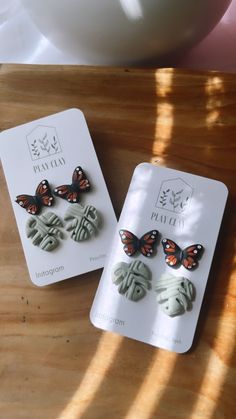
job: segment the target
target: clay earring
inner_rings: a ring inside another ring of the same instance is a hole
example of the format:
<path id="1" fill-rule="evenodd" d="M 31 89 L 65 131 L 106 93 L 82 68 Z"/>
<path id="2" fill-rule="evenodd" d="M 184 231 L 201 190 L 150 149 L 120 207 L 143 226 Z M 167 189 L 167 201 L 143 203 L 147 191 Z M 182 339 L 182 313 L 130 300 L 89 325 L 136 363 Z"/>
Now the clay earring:
<path id="1" fill-rule="evenodd" d="M 42 206 L 52 206 L 54 202 L 54 198 L 51 192 L 51 190 L 49 184 L 47 180 L 43 180 L 38 185 L 34 196 L 30 195 L 23 194 L 17 196 L 15 202 L 16 202 L 29 213 L 33 215 L 34 215 L 38 214 L 41 210 Z"/>
<path id="2" fill-rule="evenodd" d="M 140 261 L 136 260 L 129 264 L 124 262 L 120 262 L 115 265 L 112 271 L 112 280 L 114 284 L 118 286 L 118 292 L 123 295 L 128 299 L 132 301 L 137 301 L 143 298 L 146 294 L 147 290 L 151 289 L 151 273 L 147 266 Z"/>
<path id="3" fill-rule="evenodd" d="M 178 265 L 183 265 L 186 269 L 190 270 L 198 266 L 198 261 L 202 255 L 204 249 L 201 244 L 193 244 L 182 250 L 175 242 L 169 239 L 165 238 L 162 241 L 163 250 L 165 254 L 165 260 L 168 266 L 174 268 L 180 266 Z"/>
<path id="4" fill-rule="evenodd" d="M 63 225 L 61 220 L 54 212 L 48 212 L 40 216 L 33 216 L 28 219 L 26 225 L 26 233 L 27 237 L 32 239 L 33 245 L 38 246 L 43 250 L 47 251 L 51 251 L 58 247 L 60 240 L 58 240 L 63 238 L 63 234 L 60 229 Z"/>
<path id="5" fill-rule="evenodd" d="M 119 232 L 121 240 L 124 245 L 123 249 L 128 256 L 132 256 L 133 255 L 138 251 L 140 251 L 144 256 L 149 257 L 153 255 L 157 241 L 158 235 L 158 231 L 156 230 L 152 230 L 144 234 L 140 239 L 135 235 L 131 232 L 127 230 L 121 229 Z"/>
<path id="6" fill-rule="evenodd" d="M 177 277 L 171 274 L 167 273 L 162 275 L 155 286 L 155 290 L 157 294 L 157 300 L 160 305 L 163 312 L 169 316 L 173 317 L 184 313 L 192 308 L 192 302 L 195 297 L 195 290 L 193 285 L 187 278 L 181 277 Z"/>
<path id="7" fill-rule="evenodd" d="M 83 206 L 79 204 L 76 204 L 69 207 L 65 213 L 64 220 L 68 222 L 66 229 L 67 231 L 71 232 L 71 238 L 77 242 L 86 240 L 97 234 L 99 229 L 101 225 L 101 218 L 96 208 L 90 205 Z"/>
<path id="8" fill-rule="evenodd" d="M 77 166 L 74 171 L 72 177 L 72 183 L 59 186 L 54 189 L 54 194 L 59 197 L 66 200 L 70 203 L 74 204 L 79 202 L 81 192 L 85 192 L 89 191 L 91 187 L 90 183 L 85 174 L 83 170 L 80 166 Z"/>

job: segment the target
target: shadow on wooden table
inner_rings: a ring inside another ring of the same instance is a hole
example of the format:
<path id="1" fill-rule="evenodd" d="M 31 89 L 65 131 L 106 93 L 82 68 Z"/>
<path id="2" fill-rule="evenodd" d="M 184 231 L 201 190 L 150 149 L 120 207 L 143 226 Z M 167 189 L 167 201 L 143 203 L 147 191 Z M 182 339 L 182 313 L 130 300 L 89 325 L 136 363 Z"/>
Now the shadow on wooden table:
<path id="1" fill-rule="evenodd" d="M 235 340 L 232 278 L 235 267 L 233 263 L 233 245 L 235 226 L 232 221 L 233 205 L 235 201 L 235 169 L 233 159 L 233 115 L 235 111 L 236 84 L 232 76 L 210 75 L 169 70 L 144 70 L 72 69 L 61 71 L 51 68 L 45 72 L 37 69 L 37 84 L 33 72 L 27 69 L 8 75 L 5 95 L 10 102 L 9 111 L 5 119 L 10 121 L 16 113 L 24 123 L 24 109 L 19 106 L 24 99 L 31 120 L 44 115 L 45 95 L 47 95 L 47 114 L 74 106 L 80 107 L 85 113 L 116 213 L 120 213 L 134 167 L 142 161 L 158 161 L 162 165 L 221 180 L 229 186 L 231 195 L 225 217 L 193 347 L 186 355 L 178 355 L 109 333 L 104 333 L 94 328 L 89 322 L 89 312 L 101 272 L 88 274 L 45 289 L 38 289 L 25 282 L 27 275 L 15 227 L 10 239 L 7 233 L 7 226 L 1 221 L 1 231 L 8 242 L 6 251 L 1 247 L 1 260 L 5 277 L 11 278 L 11 283 L 4 281 L 1 298 L 1 310 L 4 321 L 1 337 L 1 349 L 4 355 L 1 372 L 2 399 L 0 406 L 4 418 L 11 418 L 10 414 L 17 411 L 19 418 L 81 419 L 98 418 L 186 418 L 201 417 L 208 419 L 232 417 L 234 392 L 231 380 Z M 19 77 L 27 82 L 27 92 L 17 85 Z M 9 96 L 8 86 L 13 86 L 14 95 Z M 37 104 L 32 105 L 34 93 L 38 100 Z M 10 203 L 5 208 L 8 212 Z M 56 86 L 51 82 L 57 80 Z M 226 148 L 225 137 L 228 141 Z"/>
<path id="2" fill-rule="evenodd" d="M 0 400 L 1 414 L 4 418 L 52 418 L 78 417 L 92 397 L 90 392 L 94 390 L 94 403 L 97 391 L 103 387 L 104 372 L 108 371 L 114 360 L 111 355 L 123 356 L 123 349 L 135 347 L 135 342 L 126 340 L 120 342 L 118 337 L 103 333 L 92 326 L 89 321 L 89 312 L 101 272 L 95 272 L 45 288 L 37 288 L 27 281 L 28 275 L 9 199 L 5 199 L 2 209 L 4 215 L 1 219 L 1 278 L 2 282 L 1 305 L 1 314 L 4 321 L 1 327 L 1 348 L 3 356 L 1 364 L 1 396 Z M 0 76 L 2 91 L 0 103 L 1 130 L 71 107 L 79 107 L 84 111 L 117 214 L 120 212 L 133 169 L 141 161 L 150 159 L 155 131 L 156 100 L 155 85 L 155 73 L 117 69 L 103 69 L 68 67 L 2 66 Z M 151 355 L 149 347 L 150 356 L 137 373 L 137 383 L 141 383 Z M 1 185 L 4 198 L 8 196 L 5 183 L 1 175 Z M 122 360 L 128 379 L 130 374 L 127 369 L 129 357 Z M 136 388 L 130 388 L 129 398 L 135 397 Z M 115 354 L 114 346 L 118 347 L 121 342 L 122 351 Z M 106 396 L 101 410 L 106 411 Z M 132 371 L 136 364 L 135 360 L 130 365 Z M 141 357 L 142 350 L 138 345 Z M 116 364 L 120 371 L 120 363 Z"/>
<path id="3" fill-rule="evenodd" d="M 91 115 L 91 125 L 90 121 L 90 114 L 88 110 L 87 119 L 98 156 L 117 215 L 120 214 L 125 196 L 129 185 L 132 173 L 136 165 L 143 161 L 149 161 L 152 156 L 153 138 L 155 138 L 156 120 L 156 107 L 155 72 L 148 71 L 143 78 L 141 70 L 125 70 L 115 85 L 107 78 L 108 85 L 104 84 L 106 88 L 106 98 L 107 104 L 105 121 L 99 120 L 99 111 L 97 116 Z M 94 356 L 90 363 L 85 362 L 84 375 L 67 407 L 61 412 L 60 419 L 72 417 L 109 417 L 115 415 L 115 417 L 123 417 L 128 410 L 130 405 L 137 395 L 137 389 L 141 386 L 147 370 L 149 369 L 156 353 L 156 349 L 110 333 L 102 333 L 93 328 L 93 335 L 97 337 Z M 103 123 L 105 128 L 100 130 Z M 76 399 L 78 403 L 75 407 Z"/>
<path id="4" fill-rule="evenodd" d="M 234 400 L 223 396 L 232 391 L 232 372 L 235 365 L 235 329 L 233 330 L 231 324 L 234 315 L 232 291 L 232 283 L 236 268 L 234 258 L 235 235 L 236 231 L 234 217 L 236 192 L 234 179 L 235 163 L 233 139 L 234 134 L 229 119 L 229 109 L 235 109 L 235 91 L 236 85 L 234 81 L 234 91 L 228 84 L 229 78 L 212 73 L 212 76 L 200 76 L 196 82 L 202 85 L 203 93 L 198 96 L 195 91 L 191 89 L 185 93 L 186 104 L 191 103 L 192 110 L 186 112 L 185 105 L 175 106 L 174 113 L 173 140 L 166 151 L 169 156 L 177 155 L 179 160 L 179 168 L 191 171 L 197 174 L 221 180 L 228 186 L 230 195 L 219 238 L 198 325 L 194 343 L 188 354 L 177 358 L 165 388 L 153 407 L 149 417 L 173 418 L 179 416 L 188 418 L 197 417 L 212 418 L 221 417 L 230 418 L 235 410 Z M 189 121 L 185 125 L 189 125 L 185 132 L 185 139 L 181 138 L 181 119 L 189 112 Z M 181 84 L 181 76 L 172 81 L 176 89 L 176 93 Z M 200 103 L 205 98 L 205 103 Z"/>
<path id="5" fill-rule="evenodd" d="M 235 104 L 235 93 L 227 86 L 228 76 L 195 74 L 194 81 L 187 78 L 185 74 L 165 71 L 156 77 L 157 104 L 156 126 L 151 158 L 157 158 L 166 166 L 221 180 L 230 188 L 230 196 L 212 268 L 194 343 L 192 349 L 185 355 L 172 354 L 126 339 L 119 341 L 118 348 L 105 372 L 104 377 L 83 414 L 77 417 L 85 419 L 101 417 L 105 405 L 109 417 L 146 418 L 181 418 L 203 417 L 207 419 L 218 417 L 231 417 L 234 410 L 234 400 L 223 396 L 228 393 L 232 395 L 232 371 L 234 363 L 235 335 L 230 324 L 233 320 L 233 304 L 230 289 L 232 285 L 232 277 L 235 270 L 233 246 L 235 227 L 232 221 L 235 201 L 234 164 L 231 154 L 233 147 L 233 137 L 226 109 Z"/>

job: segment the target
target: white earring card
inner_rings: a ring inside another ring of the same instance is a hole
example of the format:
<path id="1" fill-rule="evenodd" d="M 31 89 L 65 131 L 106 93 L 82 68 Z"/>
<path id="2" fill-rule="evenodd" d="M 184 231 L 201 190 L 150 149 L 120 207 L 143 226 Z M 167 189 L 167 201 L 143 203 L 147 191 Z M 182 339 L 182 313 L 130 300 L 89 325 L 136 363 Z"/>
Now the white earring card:
<path id="1" fill-rule="evenodd" d="M 115 231 L 109 255 L 93 304 L 90 315 L 91 321 L 96 327 L 138 340 L 158 347 L 181 353 L 185 352 L 191 347 L 200 311 L 228 194 L 227 187 L 221 182 L 179 171 L 155 166 L 148 163 L 142 163 L 135 169 L 123 208 L 118 225 Z"/>
<path id="2" fill-rule="evenodd" d="M 104 266 L 110 238 L 116 225 L 116 218 L 96 154 L 83 113 L 77 109 L 70 109 L 5 131 L 0 134 L 0 154 L 8 188 L 26 259 L 30 276 L 33 283 L 39 286 L 47 285 L 100 268 Z"/>

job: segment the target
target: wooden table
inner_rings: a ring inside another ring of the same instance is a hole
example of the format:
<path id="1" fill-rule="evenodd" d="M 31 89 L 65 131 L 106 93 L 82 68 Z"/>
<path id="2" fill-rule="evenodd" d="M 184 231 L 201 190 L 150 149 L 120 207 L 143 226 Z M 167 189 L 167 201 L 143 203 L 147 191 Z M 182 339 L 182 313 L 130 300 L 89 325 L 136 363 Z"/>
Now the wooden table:
<path id="1" fill-rule="evenodd" d="M 0 309 L 0 419 L 13 419 L 130 418 L 134 419 L 145 418 L 232 419 L 236 417 L 235 337 L 236 333 L 235 320 L 236 311 L 235 298 L 236 286 L 234 249 L 235 235 L 236 163 L 236 76 L 217 73 L 200 73 L 170 69 L 148 70 L 101 68 L 70 66 L 28 66 L 2 65 L 0 69 L 0 131 L 71 107 L 80 107 L 85 114 L 117 215 L 119 215 L 135 165 L 143 161 L 157 161 L 161 165 L 220 180 L 228 186 L 230 194 L 193 346 L 188 354 L 179 355 L 95 329 L 89 322 L 89 312 L 101 273 L 97 271 L 46 288 L 37 288 L 30 282 L 3 174 L 0 172 L 0 280 L 1 284 Z"/>

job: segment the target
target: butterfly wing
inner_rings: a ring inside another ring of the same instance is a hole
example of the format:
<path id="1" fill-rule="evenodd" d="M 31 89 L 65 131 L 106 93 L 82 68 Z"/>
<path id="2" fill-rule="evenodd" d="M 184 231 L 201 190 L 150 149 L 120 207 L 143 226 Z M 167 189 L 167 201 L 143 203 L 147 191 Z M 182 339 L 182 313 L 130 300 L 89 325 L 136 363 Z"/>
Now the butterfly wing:
<path id="1" fill-rule="evenodd" d="M 152 255 L 154 251 L 155 247 L 155 246 L 157 242 L 158 232 L 157 230 L 151 230 L 143 235 L 140 240 L 139 243 L 139 249 L 142 254 L 147 257 L 153 256 Z"/>
<path id="2" fill-rule="evenodd" d="M 179 246 L 173 241 L 165 238 L 162 241 L 163 250 L 165 254 L 166 255 L 165 260 L 168 266 L 172 267 L 176 267 L 181 261 L 181 250 Z"/>
<path id="3" fill-rule="evenodd" d="M 80 166 L 79 166 L 75 168 L 75 169 L 72 176 L 72 183 L 73 187 L 79 191 L 89 191 L 91 186 L 83 170 Z"/>
<path id="4" fill-rule="evenodd" d="M 16 202 L 29 213 L 33 215 L 38 214 L 40 210 L 40 206 L 37 201 L 35 197 L 30 195 L 23 194 L 17 196 L 15 202 Z"/>
<path id="5" fill-rule="evenodd" d="M 68 201 L 70 203 L 77 203 L 79 202 L 80 194 L 81 191 L 85 192 L 90 190 L 90 184 L 83 170 L 80 166 L 77 166 L 74 171 L 72 177 L 72 184 L 70 185 L 62 185 L 55 188 L 53 192 L 57 196 Z"/>
<path id="6" fill-rule="evenodd" d="M 70 203 L 78 203 L 79 201 L 79 194 L 73 187 L 73 185 L 62 185 L 57 187 L 53 191 L 56 196 L 57 196 L 68 201 Z"/>
<path id="7" fill-rule="evenodd" d="M 119 232 L 121 240 L 124 245 L 123 249 L 128 256 L 132 256 L 139 248 L 139 240 L 134 234 L 127 230 L 123 230 L 123 229 L 119 231 Z"/>
<path id="8" fill-rule="evenodd" d="M 181 262 L 182 264 L 185 268 L 190 270 L 197 267 L 198 263 L 198 261 L 202 255 L 204 249 L 202 245 L 200 244 L 194 244 L 184 249 L 182 253 L 182 258 Z"/>
<path id="9" fill-rule="evenodd" d="M 53 204 L 54 200 L 49 184 L 47 180 L 44 180 L 40 182 L 36 190 L 36 197 L 37 199 L 40 203 L 41 204 L 45 206 L 50 206 Z"/>

